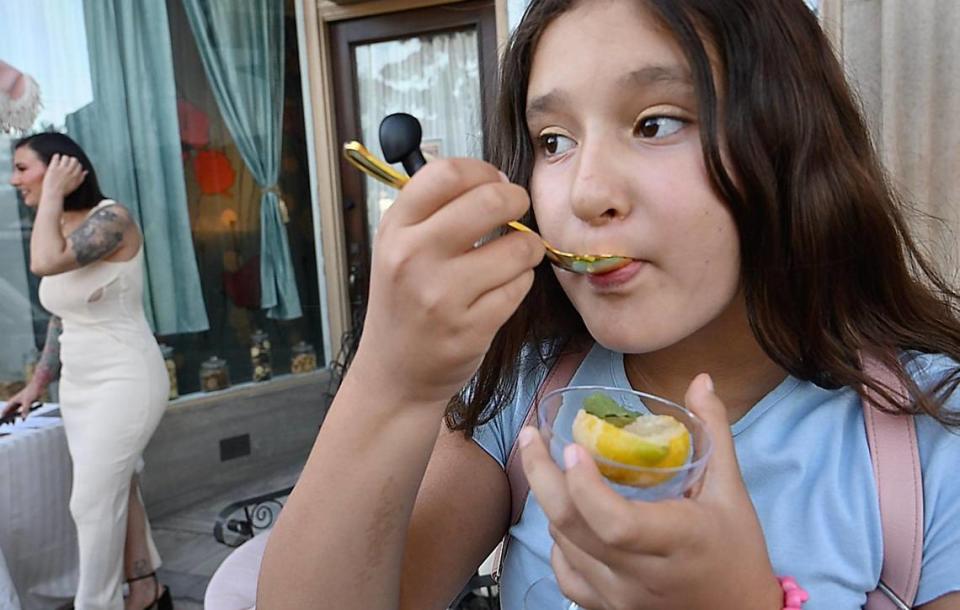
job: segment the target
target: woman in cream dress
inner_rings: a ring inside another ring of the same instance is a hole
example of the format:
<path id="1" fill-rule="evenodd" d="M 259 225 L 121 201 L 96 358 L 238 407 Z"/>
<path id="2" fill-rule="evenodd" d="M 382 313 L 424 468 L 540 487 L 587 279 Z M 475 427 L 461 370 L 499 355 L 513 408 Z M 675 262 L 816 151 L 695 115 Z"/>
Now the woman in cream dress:
<path id="1" fill-rule="evenodd" d="M 64 134 L 46 133 L 28 137 L 16 143 L 11 184 L 20 190 L 26 204 L 37 209 L 30 245 L 31 272 L 41 276 L 40 301 L 52 314 L 44 353 L 31 384 L 8 402 L 8 410 L 19 409 L 22 417 L 60 369 L 60 405 L 73 464 L 73 485 L 69 507 L 77 528 L 79 547 L 79 584 L 74 604 L 77 610 L 130 610 L 171 608 L 170 594 L 154 577 L 161 560 L 153 544 L 135 474 L 138 462 L 165 409 L 168 393 L 168 379 L 163 360 L 142 309 L 143 259 L 142 237 L 127 208 L 101 195 L 91 164 L 79 146 Z M 125 602 L 122 595 L 123 579 L 129 583 L 129 594 Z"/>

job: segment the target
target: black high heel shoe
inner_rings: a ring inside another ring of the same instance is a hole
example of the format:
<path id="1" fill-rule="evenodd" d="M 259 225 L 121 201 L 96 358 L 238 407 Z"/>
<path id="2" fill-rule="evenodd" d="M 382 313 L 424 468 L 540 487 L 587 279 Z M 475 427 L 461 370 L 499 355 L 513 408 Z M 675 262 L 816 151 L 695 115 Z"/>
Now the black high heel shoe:
<path id="1" fill-rule="evenodd" d="M 165 586 L 161 587 L 156 577 L 156 571 L 139 577 L 129 579 L 125 582 L 129 583 L 150 578 L 154 578 L 156 590 L 154 601 L 142 610 L 174 610 L 171 594 L 169 588 Z"/>

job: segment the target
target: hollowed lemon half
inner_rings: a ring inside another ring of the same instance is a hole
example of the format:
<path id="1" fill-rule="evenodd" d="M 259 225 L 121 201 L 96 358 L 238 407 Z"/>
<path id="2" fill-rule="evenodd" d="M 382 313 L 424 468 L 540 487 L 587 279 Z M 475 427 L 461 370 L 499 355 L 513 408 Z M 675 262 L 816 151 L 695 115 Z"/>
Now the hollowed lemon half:
<path id="1" fill-rule="evenodd" d="M 691 441 L 689 431 L 679 420 L 667 415 L 641 415 L 633 422 L 621 428 L 613 425 L 581 409 L 576 415 L 572 428 L 573 440 L 588 450 L 593 456 L 628 466 L 649 469 L 673 469 L 683 465 L 689 460 Z M 661 472 L 623 468 L 604 462 L 598 462 L 599 471 L 609 479 L 620 484 L 641 487 L 648 487 L 664 482 L 676 474 L 672 471 Z"/>

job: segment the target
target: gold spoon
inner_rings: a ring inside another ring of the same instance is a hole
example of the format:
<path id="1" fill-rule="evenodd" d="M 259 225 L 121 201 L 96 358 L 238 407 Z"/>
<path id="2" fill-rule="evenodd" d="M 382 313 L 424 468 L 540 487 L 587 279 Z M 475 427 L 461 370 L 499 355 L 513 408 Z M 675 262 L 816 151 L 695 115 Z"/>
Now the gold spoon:
<path id="1" fill-rule="evenodd" d="M 518 221 L 511 221 L 505 224 L 513 229 L 535 235 L 541 240 L 546 250 L 546 258 L 555 265 L 568 271 L 583 274 L 601 274 L 611 272 L 632 262 L 632 258 L 613 255 L 574 254 L 556 249 L 531 229 Z M 409 178 L 377 158 L 358 142 L 351 141 L 344 144 L 343 153 L 349 163 L 366 174 L 381 182 L 399 190 L 408 182 Z"/>

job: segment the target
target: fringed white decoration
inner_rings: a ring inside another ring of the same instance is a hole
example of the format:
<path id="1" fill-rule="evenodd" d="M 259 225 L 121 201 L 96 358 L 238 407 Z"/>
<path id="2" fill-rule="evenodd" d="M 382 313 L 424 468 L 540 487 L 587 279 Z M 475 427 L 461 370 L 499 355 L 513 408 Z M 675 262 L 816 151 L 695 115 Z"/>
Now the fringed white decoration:
<path id="1" fill-rule="evenodd" d="M 23 93 L 16 99 L 12 99 L 6 91 L 0 91 L 0 132 L 7 133 L 16 132 L 24 132 L 32 126 L 42 106 L 39 87 L 35 81 L 28 75 L 23 75 L 25 85 Z"/>

